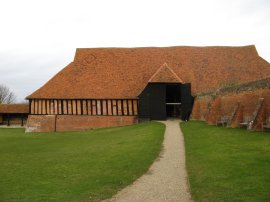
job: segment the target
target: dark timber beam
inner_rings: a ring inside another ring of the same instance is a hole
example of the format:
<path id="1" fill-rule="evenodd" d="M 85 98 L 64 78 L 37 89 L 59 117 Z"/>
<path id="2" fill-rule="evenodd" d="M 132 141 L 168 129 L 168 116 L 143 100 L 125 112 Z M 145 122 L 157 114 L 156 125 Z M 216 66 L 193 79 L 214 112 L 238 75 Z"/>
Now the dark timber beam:
<path id="1" fill-rule="evenodd" d="M 10 114 L 7 114 L 7 125 L 10 126 Z"/>

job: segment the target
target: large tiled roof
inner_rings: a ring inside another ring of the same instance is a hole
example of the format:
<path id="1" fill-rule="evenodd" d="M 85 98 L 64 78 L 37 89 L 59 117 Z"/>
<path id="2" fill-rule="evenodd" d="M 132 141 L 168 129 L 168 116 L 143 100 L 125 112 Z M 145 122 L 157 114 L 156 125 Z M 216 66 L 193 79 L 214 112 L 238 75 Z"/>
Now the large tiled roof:
<path id="1" fill-rule="evenodd" d="M 29 105 L 27 104 L 0 104 L 0 113 L 13 113 L 24 114 L 28 114 L 29 112 Z"/>
<path id="2" fill-rule="evenodd" d="M 27 98 L 132 98 L 137 97 L 147 84 L 150 81 L 156 82 L 172 78 L 186 83 L 191 82 L 193 94 L 213 90 L 230 83 L 242 83 L 270 77 L 270 64 L 259 56 L 256 50 L 255 46 L 231 47 L 169 47 L 157 48 L 153 47 L 145 48 L 81 48 L 77 49 L 74 61 L 57 74 L 43 86 Z M 166 67 L 160 67 L 166 62 Z M 162 72 L 167 75 L 162 76 Z"/>

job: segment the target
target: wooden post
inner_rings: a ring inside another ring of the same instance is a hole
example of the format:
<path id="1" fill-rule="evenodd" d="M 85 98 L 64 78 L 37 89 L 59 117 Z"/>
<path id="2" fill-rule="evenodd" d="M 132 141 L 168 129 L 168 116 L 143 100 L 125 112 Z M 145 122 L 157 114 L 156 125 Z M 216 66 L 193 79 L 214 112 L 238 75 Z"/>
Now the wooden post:
<path id="1" fill-rule="evenodd" d="M 101 111 L 100 115 L 103 115 L 103 100 L 102 99 L 98 100 L 100 101 L 100 113 Z"/>
<path id="2" fill-rule="evenodd" d="M 131 100 L 132 108 L 132 115 L 134 116 L 135 115 L 134 110 L 134 100 Z"/>
<path id="3" fill-rule="evenodd" d="M 8 121 L 7 119 L 8 123 L 7 125 L 10 126 L 10 114 L 7 114 L 7 117 Z"/>
<path id="4" fill-rule="evenodd" d="M 88 105 L 90 101 L 87 99 L 86 101 L 85 99 L 86 109 L 86 115 L 89 115 L 89 110 Z"/>
<path id="5" fill-rule="evenodd" d="M 121 104 L 122 116 L 124 116 L 125 115 L 124 110 L 123 100 L 121 98 Z"/>
<path id="6" fill-rule="evenodd" d="M 113 106 L 113 100 L 111 98 L 110 102 L 111 100 L 111 107 L 110 105 L 111 111 L 111 115 L 114 115 Z"/>
<path id="7" fill-rule="evenodd" d="M 119 115 L 118 108 L 118 99 L 115 100 L 116 104 L 116 115 Z"/>
<path id="8" fill-rule="evenodd" d="M 31 115 L 31 110 L 32 100 L 30 98 L 29 103 L 29 112 Z"/>
<path id="9" fill-rule="evenodd" d="M 23 121 L 23 114 L 21 114 L 21 125 L 22 127 L 24 122 Z"/>
<path id="10" fill-rule="evenodd" d="M 127 110 L 127 115 L 129 116 L 130 115 L 129 106 L 129 100 L 126 100 Z"/>
<path id="11" fill-rule="evenodd" d="M 33 98 L 33 113 L 30 114 L 35 114 L 35 100 Z"/>

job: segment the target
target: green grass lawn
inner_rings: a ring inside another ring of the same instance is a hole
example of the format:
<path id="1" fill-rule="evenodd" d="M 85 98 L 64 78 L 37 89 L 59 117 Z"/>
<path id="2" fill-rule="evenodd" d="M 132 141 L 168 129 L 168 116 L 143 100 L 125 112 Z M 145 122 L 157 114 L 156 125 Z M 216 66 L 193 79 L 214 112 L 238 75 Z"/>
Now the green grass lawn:
<path id="1" fill-rule="evenodd" d="M 68 201 L 98 201 L 110 197 L 122 188 L 133 182 L 133 181 L 146 172 L 151 164 L 156 158 L 160 152 L 165 126 L 160 123 L 153 122 L 149 123 L 141 124 L 130 126 L 105 129 L 100 129 L 82 132 L 42 133 L 31 133 L 25 134 L 23 129 L 0 129 L 0 201 Z"/>
<path id="2" fill-rule="evenodd" d="M 237 129 L 225 128 L 213 126 L 209 126 L 202 122 L 192 122 L 182 123 L 181 125 L 185 138 L 187 167 L 192 194 L 194 201 L 252 201 L 256 202 L 265 201 L 270 201 L 270 133 L 254 132 L 249 132 L 243 129 Z"/>

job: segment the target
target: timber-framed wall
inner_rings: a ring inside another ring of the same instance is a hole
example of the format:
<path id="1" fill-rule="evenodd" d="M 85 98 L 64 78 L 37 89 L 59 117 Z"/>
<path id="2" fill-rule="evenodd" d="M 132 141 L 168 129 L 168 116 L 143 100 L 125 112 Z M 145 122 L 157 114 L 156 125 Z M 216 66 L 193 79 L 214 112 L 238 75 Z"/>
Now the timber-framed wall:
<path id="1" fill-rule="evenodd" d="M 78 115 L 99 116 L 138 116 L 138 99 L 29 99 L 30 114 L 33 115 Z"/>
<path id="2" fill-rule="evenodd" d="M 138 122 L 138 99 L 29 99 L 29 108 L 30 114 L 28 119 L 26 132 L 43 132 L 66 131 L 87 130 L 87 129 L 107 127 L 130 125 Z"/>

